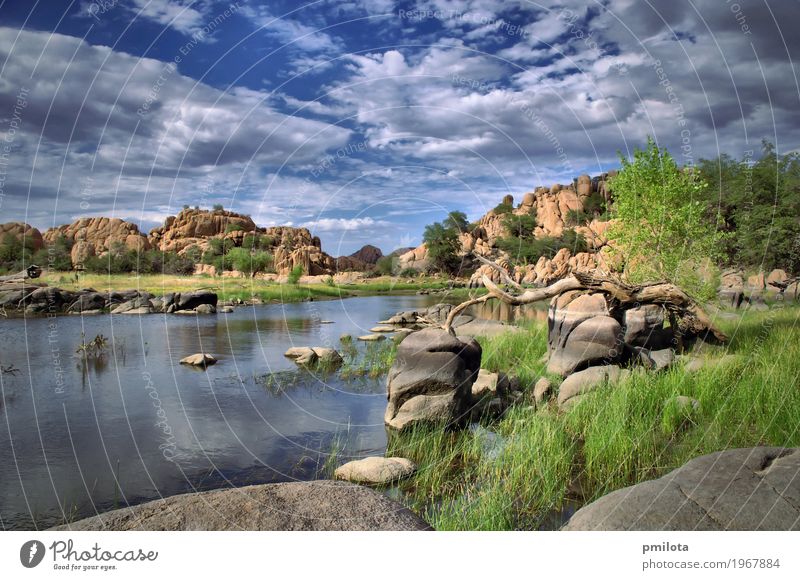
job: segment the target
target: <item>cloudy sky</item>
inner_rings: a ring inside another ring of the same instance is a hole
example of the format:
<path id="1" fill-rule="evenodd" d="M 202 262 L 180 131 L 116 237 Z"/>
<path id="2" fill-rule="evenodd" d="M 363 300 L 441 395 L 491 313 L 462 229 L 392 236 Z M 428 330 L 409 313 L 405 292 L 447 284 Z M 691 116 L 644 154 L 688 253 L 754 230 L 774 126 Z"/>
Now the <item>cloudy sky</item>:
<path id="1" fill-rule="evenodd" d="M 458 208 L 475 220 L 508 192 L 517 196 L 537 185 L 568 181 L 580 173 L 596 174 L 618 165 L 618 151 L 626 155 L 652 135 L 684 164 L 726 153 L 741 158 L 767 138 L 783 153 L 800 148 L 800 86 L 798 76 L 800 2 L 796 0 L 620 0 L 537 2 L 522 0 L 356 0 L 311 2 L 183 0 L 4 0 L 0 5 L 0 218 L 45 228 L 84 216 L 108 215 L 135 221 L 146 231 L 185 206 L 217 204 L 252 215 L 259 225 L 304 225 L 322 237 L 325 251 L 339 256 L 370 242 L 386 250 L 419 243 L 423 226 Z"/>

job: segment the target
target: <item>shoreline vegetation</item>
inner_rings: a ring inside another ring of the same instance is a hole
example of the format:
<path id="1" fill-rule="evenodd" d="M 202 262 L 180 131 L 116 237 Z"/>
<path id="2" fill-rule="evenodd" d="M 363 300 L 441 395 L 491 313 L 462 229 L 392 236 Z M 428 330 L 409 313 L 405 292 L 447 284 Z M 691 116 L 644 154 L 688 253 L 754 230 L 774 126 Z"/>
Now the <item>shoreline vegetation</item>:
<path id="1" fill-rule="evenodd" d="M 469 290 L 463 288 L 451 288 L 449 279 L 424 276 L 411 279 L 385 276 L 368 279 L 361 282 L 348 284 L 330 284 L 282 283 L 254 278 L 235 278 L 203 276 L 186 276 L 162 274 L 133 275 L 127 274 L 91 274 L 69 275 L 62 272 L 45 272 L 37 281 L 42 281 L 53 287 L 74 291 L 91 288 L 99 292 L 133 290 L 159 295 L 171 292 L 183 292 L 201 290 L 209 290 L 215 292 L 221 302 L 236 301 L 250 301 L 255 298 L 264 303 L 286 303 L 325 299 L 336 299 L 363 296 L 412 293 L 420 291 L 447 291 L 449 295 L 457 297 L 466 296 Z M 486 292 L 482 289 L 474 292 Z"/>
<path id="2" fill-rule="evenodd" d="M 438 426 L 422 426 L 392 435 L 386 454 L 410 459 L 419 466 L 415 476 L 399 483 L 392 489 L 394 496 L 438 530 L 528 530 L 560 528 L 576 509 L 614 490 L 659 477 L 698 456 L 726 449 L 757 446 L 800 447 L 800 392 L 794 387 L 800 368 L 800 307 L 789 306 L 762 312 L 720 313 L 716 321 L 732 339 L 725 347 L 701 343 L 687 355 L 705 362 L 698 371 L 690 369 L 685 361 L 659 373 L 637 372 L 610 388 L 598 388 L 569 410 L 559 410 L 553 399 L 537 407 L 532 388 L 537 377 L 548 376 L 557 388 L 561 379 L 547 374 L 542 357 L 547 347 L 547 326 L 540 322 L 526 323 L 524 332 L 479 339 L 484 352 L 483 367 L 491 371 L 516 372 L 525 388 L 523 400 L 509 408 L 501 418 L 473 423 L 469 429 L 448 430 Z M 684 408 L 674 403 L 681 395 L 698 401 L 697 408 Z"/>

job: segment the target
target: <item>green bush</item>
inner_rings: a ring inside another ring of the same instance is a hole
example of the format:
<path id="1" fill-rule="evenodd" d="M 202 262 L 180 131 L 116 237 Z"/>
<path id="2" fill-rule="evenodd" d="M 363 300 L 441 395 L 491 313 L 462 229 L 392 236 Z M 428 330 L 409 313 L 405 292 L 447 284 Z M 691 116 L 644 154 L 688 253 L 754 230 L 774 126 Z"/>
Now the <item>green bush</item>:
<path id="1" fill-rule="evenodd" d="M 298 284 L 299 280 L 303 275 L 304 272 L 302 266 L 298 265 L 293 268 L 288 276 L 287 283 L 294 285 Z"/>
<path id="2" fill-rule="evenodd" d="M 427 247 L 428 253 L 428 257 L 433 268 L 438 271 L 448 273 L 454 273 L 459 267 L 461 263 L 461 259 L 458 255 L 461 249 L 461 244 L 459 238 L 459 231 L 452 227 L 448 227 L 442 223 L 436 222 L 425 227 L 423 236 L 423 240 Z"/>
<path id="3" fill-rule="evenodd" d="M 535 229 L 537 225 L 535 216 L 530 214 L 525 214 L 517 215 L 512 213 L 507 215 L 502 222 L 503 227 L 509 237 L 522 238 L 528 238 L 533 236 Z"/>
<path id="4" fill-rule="evenodd" d="M 510 213 L 514 210 L 513 205 L 504 203 L 499 203 L 493 210 L 496 215 L 500 215 Z"/>
<path id="5" fill-rule="evenodd" d="M 226 234 L 229 233 L 236 231 L 242 231 L 245 229 L 239 224 L 233 223 L 226 225 L 225 232 Z"/>
<path id="6" fill-rule="evenodd" d="M 379 258 L 377 262 L 375 267 L 376 271 L 379 275 L 386 275 L 384 276 L 392 275 L 395 269 L 396 265 L 397 258 L 392 256 L 384 256 Z"/>

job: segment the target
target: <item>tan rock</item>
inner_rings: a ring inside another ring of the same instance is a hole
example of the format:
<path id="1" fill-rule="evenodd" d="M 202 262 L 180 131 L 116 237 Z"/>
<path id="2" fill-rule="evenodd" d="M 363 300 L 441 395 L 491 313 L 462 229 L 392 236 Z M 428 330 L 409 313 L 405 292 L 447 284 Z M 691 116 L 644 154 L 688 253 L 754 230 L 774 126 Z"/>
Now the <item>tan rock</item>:
<path id="1" fill-rule="evenodd" d="M 413 462 L 405 458 L 393 457 L 368 457 L 363 459 L 349 462 L 337 468 L 334 473 L 334 479 L 346 480 L 356 483 L 375 485 L 385 484 L 414 475 L 417 468 Z"/>
<path id="2" fill-rule="evenodd" d="M 7 235 L 11 235 L 20 240 L 26 242 L 31 245 L 32 249 L 36 251 L 40 249 L 44 246 L 44 240 L 40 231 L 26 223 L 20 222 L 9 222 L 0 225 L 0 243 Z"/>
<path id="3" fill-rule="evenodd" d="M 216 363 L 217 359 L 210 354 L 202 353 L 198 353 L 186 357 L 180 360 L 180 364 L 195 366 L 205 367 L 210 366 Z"/>

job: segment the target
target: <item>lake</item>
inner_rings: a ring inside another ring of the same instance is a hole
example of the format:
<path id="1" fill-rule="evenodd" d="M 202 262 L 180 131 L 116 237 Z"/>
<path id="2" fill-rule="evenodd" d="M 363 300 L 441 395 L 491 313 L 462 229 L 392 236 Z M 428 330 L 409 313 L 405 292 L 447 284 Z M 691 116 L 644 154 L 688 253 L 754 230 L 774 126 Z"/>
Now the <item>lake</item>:
<path id="1" fill-rule="evenodd" d="M 5 529 L 41 529 L 108 510 L 189 491 L 322 477 L 331 450 L 338 450 L 337 461 L 384 453 L 386 441 L 383 418 L 386 402 L 385 377 L 342 380 L 336 375 L 319 375 L 299 368 L 282 354 L 291 346 L 338 346 L 341 334 L 359 335 L 397 311 L 420 308 L 442 301 L 440 296 L 401 295 L 241 307 L 230 314 L 201 316 L 151 315 L 140 316 L 110 315 L 0 320 L 0 363 L 10 372 L 0 373 L 0 528 Z M 75 352 L 84 335 L 87 341 L 100 333 L 108 339 L 107 355 L 98 361 L 86 361 Z M 180 358 L 198 352 L 212 353 L 220 362 L 204 371 L 178 364 Z M 511 321 L 516 313 L 504 305 L 485 305 L 479 315 Z M 544 312 L 527 310 L 525 317 L 541 318 Z"/>

